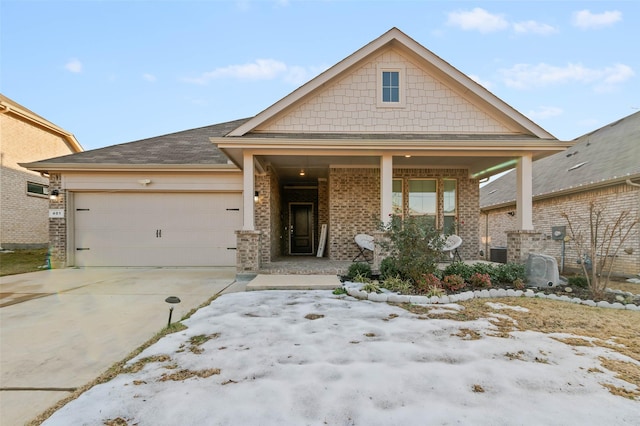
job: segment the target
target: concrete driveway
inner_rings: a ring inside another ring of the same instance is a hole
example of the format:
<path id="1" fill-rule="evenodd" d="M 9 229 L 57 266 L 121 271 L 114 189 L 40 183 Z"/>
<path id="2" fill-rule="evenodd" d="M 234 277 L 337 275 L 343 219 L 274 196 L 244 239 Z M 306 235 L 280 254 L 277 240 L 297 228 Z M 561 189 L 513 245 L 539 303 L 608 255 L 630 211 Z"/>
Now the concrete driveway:
<path id="1" fill-rule="evenodd" d="M 117 361 L 121 360 L 167 325 L 169 306 L 164 300 L 169 296 L 178 296 L 182 302 L 174 307 L 173 321 L 179 320 L 183 315 L 216 294 L 234 290 L 235 268 L 89 268 L 50 270 L 0 278 L 0 416 L 0 425 L 20 425 L 32 419 L 77 388 L 93 380 Z"/>

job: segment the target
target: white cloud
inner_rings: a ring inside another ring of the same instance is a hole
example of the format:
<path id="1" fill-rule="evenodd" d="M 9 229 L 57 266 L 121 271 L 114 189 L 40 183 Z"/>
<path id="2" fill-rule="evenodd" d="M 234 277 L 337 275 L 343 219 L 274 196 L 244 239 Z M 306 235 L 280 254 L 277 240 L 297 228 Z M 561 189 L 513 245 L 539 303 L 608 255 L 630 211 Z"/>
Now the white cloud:
<path id="1" fill-rule="evenodd" d="M 491 90 L 492 84 L 490 81 L 481 79 L 479 76 L 472 74 L 470 74 L 469 77 L 470 78 L 474 81 L 487 89 Z"/>
<path id="2" fill-rule="evenodd" d="M 504 79 L 504 83 L 509 87 L 520 89 L 527 89 L 565 83 L 576 82 L 586 84 L 596 84 L 596 90 L 604 90 L 613 88 L 614 85 L 621 83 L 631 78 L 635 74 L 631 67 L 623 64 L 615 64 L 614 66 L 601 68 L 590 68 L 586 67 L 581 64 L 574 64 L 570 63 L 565 66 L 555 66 L 543 63 L 535 65 L 529 64 L 516 64 L 512 68 L 499 70 Z"/>
<path id="3" fill-rule="evenodd" d="M 206 72 L 195 78 L 184 78 L 185 81 L 198 84 L 208 84 L 209 81 L 224 78 L 229 78 L 247 80 L 273 80 L 279 78 L 291 84 L 300 84 L 305 82 L 315 74 L 316 68 L 306 68 L 298 66 L 289 66 L 283 62 L 272 59 L 259 59 L 254 62 L 240 65 L 231 65 L 215 69 L 209 72 Z"/>
<path id="4" fill-rule="evenodd" d="M 503 30 L 509 27 L 509 23 L 502 15 L 492 14 L 481 8 L 475 8 L 470 11 L 463 11 L 461 10 L 449 13 L 447 24 L 453 26 L 461 28 L 462 30 L 469 31 L 476 30 L 482 33 L 488 33 Z"/>
<path id="5" fill-rule="evenodd" d="M 149 82 L 153 82 L 157 81 L 157 80 L 156 76 L 148 73 L 146 73 L 142 75 L 143 79 Z"/>
<path id="6" fill-rule="evenodd" d="M 513 23 L 513 28 L 515 32 L 523 34 L 530 33 L 541 35 L 549 35 L 558 32 L 558 29 L 550 25 L 542 23 L 533 20 L 524 21 Z"/>
<path id="7" fill-rule="evenodd" d="M 82 64 L 78 59 L 74 58 L 70 59 L 65 65 L 65 69 L 73 73 L 81 73 L 83 69 L 83 65 Z"/>
<path id="8" fill-rule="evenodd" d="M 565 112 L 561 108 L 557 107 L 549 106 L 542 106 L 535 110 L 529 111 L 527 114 L 528 117 L 534 120 L 545 119 L 561 115 Z"/>
<path id="9" fill-rule="evenodd" d="M 594 29 L 601 28 L 612 25 L 622 19 L 622 13 L 619 11 L 608 11 L 598 14 L 593 13 L 588 10 L 582 10 L 577 12 L 574 12 L 572 21 L 573 25 L 582 29 Z"/>

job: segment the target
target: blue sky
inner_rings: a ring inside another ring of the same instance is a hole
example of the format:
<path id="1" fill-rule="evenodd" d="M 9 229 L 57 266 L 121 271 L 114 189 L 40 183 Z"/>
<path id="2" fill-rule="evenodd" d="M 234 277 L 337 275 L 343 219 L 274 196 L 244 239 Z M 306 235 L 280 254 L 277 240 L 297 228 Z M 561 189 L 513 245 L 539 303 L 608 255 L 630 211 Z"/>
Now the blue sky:
<path id="1" fill-rule="evenodd" d="M 640 110 L 640 1 L 358 1 L 354 0 L 120 1 L 34 1 L 2 0 L 0 7 L 0 92 L 73 134 L 86 150 L 252 116 L 279 100 L 310 79 L 395 26 L 562 140 L 570 140 Z"/>

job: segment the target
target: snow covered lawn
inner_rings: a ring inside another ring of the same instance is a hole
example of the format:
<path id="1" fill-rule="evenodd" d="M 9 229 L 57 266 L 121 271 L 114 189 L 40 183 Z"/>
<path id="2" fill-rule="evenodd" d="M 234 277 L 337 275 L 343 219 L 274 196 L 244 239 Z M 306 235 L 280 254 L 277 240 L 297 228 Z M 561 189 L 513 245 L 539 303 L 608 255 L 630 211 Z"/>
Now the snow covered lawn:
<path id="1" fill-rule="evenodd" d="M 639 363 L 611 349 L 594 346 L 573 346 L 551 338 L 573 336 L 525 331 L 512 331 L 509 337 L 497 337 L 495 321 L 509 321 L 511 309 L 525 309 L 488 301 L 492 314 L 472 322 L 432 318 L 439 312 L 456 312 L 462 305 L 433 305 L 433 315 L 418 315 L 394 306 L 332 295 L 330 291 L 270 291 L 225 294 L 184 322 L 188 329 L 167 336 L 128 363 L 142 368 L 92 388 L 54 414 L 44 425 L 101 425 L 119 418 L 131 425 L 465 425 L 568 425 L 639 424 L 640 402 L 612 395 L 603 384 L 634 390 L 635 386 L 614 377 L 614 373 L 603 367 L 599 357 Z"/>

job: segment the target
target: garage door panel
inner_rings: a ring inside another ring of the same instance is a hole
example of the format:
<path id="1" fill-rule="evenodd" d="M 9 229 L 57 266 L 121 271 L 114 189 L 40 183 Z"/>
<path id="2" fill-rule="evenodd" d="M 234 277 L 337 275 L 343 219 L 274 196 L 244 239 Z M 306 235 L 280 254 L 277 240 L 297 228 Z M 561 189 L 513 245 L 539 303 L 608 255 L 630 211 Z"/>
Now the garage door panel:
<path id="1" fill-rule="evenodd" d="M 241 194 L 173 193 L 169 194 L 107 193 L 80 193 L 75 195 L 75 245 L 77 266 L 234 266 L 236 261 L 236 240 L 235 231 L 242 227 Z"/>

